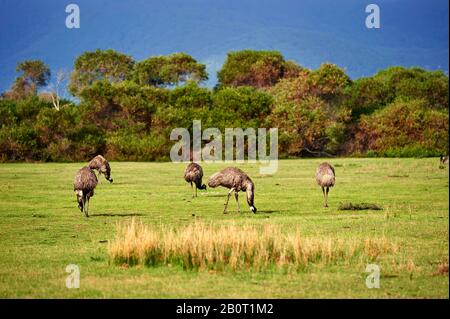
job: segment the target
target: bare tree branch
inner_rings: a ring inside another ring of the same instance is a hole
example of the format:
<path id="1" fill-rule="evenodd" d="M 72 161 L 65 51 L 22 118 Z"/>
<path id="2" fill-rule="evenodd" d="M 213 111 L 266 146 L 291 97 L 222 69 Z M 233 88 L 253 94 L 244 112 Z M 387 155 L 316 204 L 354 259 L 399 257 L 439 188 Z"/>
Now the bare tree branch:
<path id="1" fill-rule="evenodd" d="M 55 109 L 59 111 L 61 106 L 60 103 L 61 97 L 60 95 L 61 89 L 65 87 L 65 83 L 68 79 L 69 77 L 69 73 L 65 70 L 60 68 L 57 72 L 55 82 L 50 85 L 51 91 L 52 104 L 54 105 Z"/>

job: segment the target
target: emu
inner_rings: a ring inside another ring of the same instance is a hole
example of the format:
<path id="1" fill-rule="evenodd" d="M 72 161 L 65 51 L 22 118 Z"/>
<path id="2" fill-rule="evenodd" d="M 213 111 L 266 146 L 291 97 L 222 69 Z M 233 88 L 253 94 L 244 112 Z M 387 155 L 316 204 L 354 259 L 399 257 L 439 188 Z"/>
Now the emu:
<path id="1" fill-rule="evenodd" d="M 445 158 L 441 153 L 440 158 L 440 165 L 448 165 L 449 163 L 449 156 L 445 156 Z"/>
<path id="2" fill-rule="evenodd" d="M 94 196 L 94 190 L 98 182 L 97 177 L 94 172 L 89 166 L 85 166 L 79 170 L 75 177 L 74 184 L 74 190 L 76 194 L 77 198 L 78 206 L 81 212 L 84 212 L 85 216 L 89 217 L 88 209 L 89 207 L 89 202 L 90 198 Z"/>
<path id="3" fill-rule="evenodd" d="M 230 189 L 228 193 L 227 198 L 224 209 L 224 214 L 228 213 L 227 212 L 227 208 L 230 196 L 232 192 L 234 192 L 236 201 L 238 206 L 238 212 L 240 212 L 240 207 L 238 197 L 238 192 L 241 191 L 246 192 L 247 198 L 247 202 L 252 212 L 256 213 L 257 209 L 254 205 L 254 184 L 248 175 L 238 168 L 232 167 L 228 167 L 216 173 L 209 177 L 208 182 L 208 186 L 214 188 L 220 186 Z"/>
<path id="4" fill-rule="evenodd" d="M 328 198 L 329 188 L 334 186 L 335 184 L 335 170 L 333 166 L 328 163 L 325 162 L 320 164 L 318 168 L 316 170 L 316 180 L 319 186 L 321 186 L 324 198 L 324 207 L 328 207 L 328 202 L 327 204 Z"/>
<path id="5" fill-rule="evenodd" d="M 106 180 L 108 180 L 111 184 L 114 180 L 110 177 L 111 171 L 109 163 L 102 155 L 98 155 L 92 159 L 89 163 L 88 167 L 92 170 L 97 170 L 99 174 L 103 174 L 104 175 Z"/>
<path id="6" fill-rule="evenodd" d="M 199 164 L 191 162 L 186 168 L 184 174 L 184 178 L 186 182 L 190 183 L 192 190 L 193 188 L 193 193 L 192 198 L 197 197 L 197 189 L 201 190 L 206 189 L 206 185 L 202 184 L 203 172 L 202 168 Z M 195 185 L 195 190 L 193 187 L 193 182 Z"/>

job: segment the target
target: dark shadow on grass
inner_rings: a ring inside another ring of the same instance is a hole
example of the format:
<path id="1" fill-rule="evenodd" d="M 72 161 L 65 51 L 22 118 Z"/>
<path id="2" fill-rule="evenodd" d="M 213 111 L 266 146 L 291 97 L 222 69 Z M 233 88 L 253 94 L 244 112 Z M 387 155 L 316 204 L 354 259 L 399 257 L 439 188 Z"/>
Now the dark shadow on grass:
<path id="1" fill-rule="evenodd" d="M 265 214 L 271 214 L 278 211 L 273 210 L 258 210 L 256 214 L 260 213 Z"/>
<path id="2" fill-rule="evenodd" d="M 129 217 L 138 216 L 142 216 L 142 214 L 138 213 L 126 213 L 122 214 L 118 213 L 119 214 L 107 213 L 101 213 L 99 214 L 90 214 L 89 217 Z"/>
<path id="3" fill-rule="evenodd" d="M 349 202 L 345 203 L 340 203 L 338 209 L 339 210 L 382 210 L 382 206 L 381 208 L 379 205 L 371 203 L 356 203 L 356 204 Z"/>
<path id="4" fill-rule="evenodd" d="M 241 210 L 241 212 L 240 213 L 236 210 L 237 211 L 231 210 L 230 210 L 224 215 L 230 214 L 249 214 L 247 213 L 254 214 L 249 210 Z M 276 212 L 280 212 L 279 210 L 275 211 L 276 210 L 257 210 L 256 214 L 254 215 L 263 214 L 271 214 Z"/>
<path id="5" fill-rule="evenodd" d="M 208 197 L 224 197 L 224 198 L 228 195 L 226 194 L 209 194 L 211 195 L 206 194 L 203 196 Z"/>

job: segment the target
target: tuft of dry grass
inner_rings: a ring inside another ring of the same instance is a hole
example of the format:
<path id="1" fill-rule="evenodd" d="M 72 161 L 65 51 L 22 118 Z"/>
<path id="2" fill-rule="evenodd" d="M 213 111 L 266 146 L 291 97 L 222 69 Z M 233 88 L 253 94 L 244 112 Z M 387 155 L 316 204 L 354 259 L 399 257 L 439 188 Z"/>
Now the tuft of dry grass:
<path id="1" fill-rule="evenodd" d="M 287 234 L 282 233 L 280 227 L 273 225 L 268 225 L 259 228 L 249 225 L 239 226 L 232 224 L 226 226 L 216 227 L 199 222 L 194 223 L 179 229 L 172 229 L 165 227 L 150 227 L 132 218 L 131 222 L 119 224 L 116 239 L 108 245 L 108 251 L 113 264 L 144 265 L 150 266 L 179 264 L 185 269 L 210 269 L 219 270 L 229 268 L 233 270 L 250 269 L 260 270 L 272 267 L 292 267 L 296 269 L 301 269 L 312 263 L 328 264 L 340 261 L 345 261 L 358 256 L 371 260 L 375 259 L 382 254 L 397 251 L 397 245 L 388 242 L 385 237 L 347 240 L 328 238 L 303 238 L 298 228 L 291 233 Z"/>

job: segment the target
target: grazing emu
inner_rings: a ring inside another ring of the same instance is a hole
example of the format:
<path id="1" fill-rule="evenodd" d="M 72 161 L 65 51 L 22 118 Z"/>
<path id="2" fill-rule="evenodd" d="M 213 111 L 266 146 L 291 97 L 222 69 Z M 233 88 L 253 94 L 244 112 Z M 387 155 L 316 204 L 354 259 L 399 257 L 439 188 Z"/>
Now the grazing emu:
<path id="1" fill-rule="evenodd" d="M 85 216 L 89 217 L 88 211 L 89 203 L 90 198 L 94 196 L 94 190 L 97 185 L 98 181 L 96 175 L 90 167 L 86 166 L 79 170 L 75 178 L 74 183 L 74 190 L 76 194 L 77 198 L 78 206 L 81 212 L 84 212 Z"/>
<path id="2" fill-rule="evenodd" d="M 206 185 L 202 184 L 203 172 L 202 168 L 199 164 L 191 162 L 187 167 L 184 173 L 184 178 L 191 186 L 192 189 L 193 187 L 193 182 L 195 185 L 195 191 L 193 188 L 193 193 L 192 197 L 197 197 L 197 189 L 206 189 Z"/>
<path id="3" fill-rule="evenodd" d="M 231 194 L 234 190 L 235 197 L 238 207 L 238 212 L 240 212 L 240 208 L 238 198 L 238 192 L 242 191 L 246 192 L 248 205 L 253 213 L 256 213 L 257 209 L 254 205 L 254 185 L 250 177 L 241 170 L 237 168 L 233 167 L 229 167 L 220 171 L 209 177 L 208 182 L 208 186 L 214 188 L 220 186 L 222 186 L 231 190 L 228 193 L 226 202 L 225 204 L 224 213 L 226 213 L 229 200 Z"/>
<path id="4" fill-rule="evenodd" d="M 449 156 L 445 156 L 445 158 L 441 153 L 440 158 L 440 165 L 448 165 L 449 163 Z"/>
<path id="5" fill-rule="evenodd" d="M 104 175 L 106 180 L 108 180 L 112 184 L 113 180 L 110 176 L 111 171 L 110 166 L 107 160 L 101 155 L 98 155 L 92 159 L 89 163 L 89 167 L 93 170 L 97 170 L 99 173 Z"/>
<path id="6" fill-rule="evenodd" d="M 334 186 L 335 184 L 335 171 L 333 166 L 328 163 L 324 162 L 325 163 L 320 164 L 316 171 L 316 180 L 319 186 L 321 186 L 324 197 L 324 207 L 328 207 L 327 200 L 328 202 L 328 196 L 329 188 Z"/>

